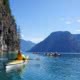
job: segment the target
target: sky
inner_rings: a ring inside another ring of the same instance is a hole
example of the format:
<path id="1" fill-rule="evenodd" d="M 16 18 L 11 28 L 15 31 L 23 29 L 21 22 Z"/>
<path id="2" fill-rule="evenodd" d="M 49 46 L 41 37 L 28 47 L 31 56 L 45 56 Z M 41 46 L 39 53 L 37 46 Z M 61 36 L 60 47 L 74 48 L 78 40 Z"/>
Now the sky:
<path id="1" fill-rule="evenodd" d="M 34 42 L 37 43 L 43 40 L 53 32 L 58 31 L 69 31 L 74 34 L 79 34 L 80 32 L 80 0 L 10 0 L 10 5 L 12 12 L 13 16 L 14 15 L 16 22 L 17 25 L 20 26 L 21 30 L 21 34 L 23 39 L 25 40 L 29 40 Z"/>

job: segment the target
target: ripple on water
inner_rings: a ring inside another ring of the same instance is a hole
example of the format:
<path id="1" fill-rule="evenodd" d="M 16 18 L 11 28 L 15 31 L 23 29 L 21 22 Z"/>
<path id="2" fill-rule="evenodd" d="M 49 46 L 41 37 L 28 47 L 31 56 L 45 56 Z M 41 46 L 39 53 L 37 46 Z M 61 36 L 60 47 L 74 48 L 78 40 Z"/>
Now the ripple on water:
<path id="1" fill-rule="evenodd" d="M 8 79 L 13 80 L 79 80 L 80 78 L 80 56 L 72 56 L 70 55 L 69 57 L 69 53 L 67 56 L 57 57 L 55 58 L 38 55 L 30 54 L 31 58 L 38 57 L 40 58 L 40 61 L 33 60 L 29 61 L 29 62 L 26 66 L 21 68 L 21 69 L 13 71 L 8 73 L 4 72 L 0 72 L 0 76 L 1 80 L 10 80 Z M 5 76 L 5 77 L 3 76 L 4 74 Z"/>

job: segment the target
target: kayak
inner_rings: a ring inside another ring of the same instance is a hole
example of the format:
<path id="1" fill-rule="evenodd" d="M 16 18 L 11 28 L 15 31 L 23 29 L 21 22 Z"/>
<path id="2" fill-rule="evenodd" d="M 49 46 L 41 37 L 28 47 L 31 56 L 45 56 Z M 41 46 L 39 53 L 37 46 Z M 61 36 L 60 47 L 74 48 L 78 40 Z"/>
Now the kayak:
<path id="1" fill-rule="evenodd" d="M 26 60 L 14 60 L 6 64 L 6 71 L 8 71 L 15 68 L 18 68 L 27 64 L 29 60 L 28 61 L 29 57 L 27 57 Z"/>
<path id="2" fill-rule="evenodd" d="M 20 60 L 15 60 L 11 62 L 6 65 L 6 71 L 8 72 L 12 70 L 18 69 L 22 67 L 28 63 L 28 60 L 23 61 L 23 60 L 18 61 Z"/>

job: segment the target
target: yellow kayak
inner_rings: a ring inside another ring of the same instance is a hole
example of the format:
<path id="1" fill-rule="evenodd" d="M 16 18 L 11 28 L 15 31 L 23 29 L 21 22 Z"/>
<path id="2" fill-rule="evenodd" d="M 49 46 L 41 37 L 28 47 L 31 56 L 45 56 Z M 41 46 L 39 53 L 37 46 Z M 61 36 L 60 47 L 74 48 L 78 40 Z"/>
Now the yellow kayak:
<path id="1" fill-rule="evenodd" d="M 28 63 L 29 57 L 27 55 L 26 60 L 16 60 L 9 62 L 6 66 L 6 70 L 8 70 L 14 68 L 14 67 L 17 68 L 21 66 L 26 65 Z"/>
<path id="2" fill-rule="evenodd" d="M 29 55 L 28 57 L 27 55 L 26 60 L 15 60 L 8 63 L 7 65 L 11 65 L 18 64 L 25 62 L 28 62 L 29 58 Z"/>
<path id="3" fill-rule="evenodd" d="M 11 62 L 9 62 L 6 66 L 6 72 L 9 72 L 13 70 L 17 70 L 23 68 L 28 62 L 28 60 L 22 61 L 24 60 L 15 60 Z"/>
<path id="4" fill-rule="evenodd" d="M 19 64 L 25 62 L 23 60 L 14 60 L 14 61 L 8 63 L 7 65 L 14 65 L 14 64 Z M 26 61 L 26 60 L 25 61 Z"/>

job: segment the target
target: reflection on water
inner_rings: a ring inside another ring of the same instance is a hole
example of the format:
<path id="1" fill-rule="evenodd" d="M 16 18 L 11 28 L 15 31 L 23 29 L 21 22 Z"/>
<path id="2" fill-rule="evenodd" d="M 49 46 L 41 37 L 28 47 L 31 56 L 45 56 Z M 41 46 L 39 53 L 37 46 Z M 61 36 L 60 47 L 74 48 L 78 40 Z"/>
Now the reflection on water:
<path id="1" fill-rule="evenodd" d="M 80 80 L 80 55 L 76 55 L 70 54 L 72 55 L 67 54 L 65 55 L 61 55 L 61 57 L 49 57 L 40 55 L 28 54 L 26 54 L 30 56 L 30 58 L 35 58 L 40 57 L 40 60 L 36 61 L 38 60 L 30 60 L 28 64 L 19 66 L 16 66 L 12 67 L 5 71 L 0 72 L 0 80 Z"/>
<path id="2" fill-rule="evenodd" d="M 14 67 L 16 66 L 9 68 L 11 69 L 5 70 L 1 70 L 0 73 L 0 79 L 3 80 L 23 80 L 21 76 L 21 75 L 24 71 L 24 68 L 27 66 L 23 65 L 18 66 L 20 67 Z"/>

